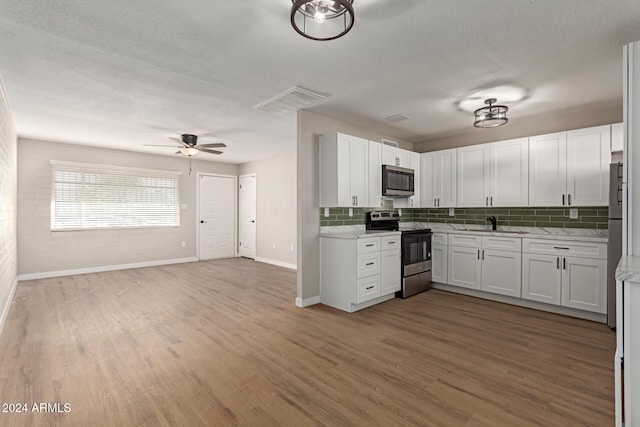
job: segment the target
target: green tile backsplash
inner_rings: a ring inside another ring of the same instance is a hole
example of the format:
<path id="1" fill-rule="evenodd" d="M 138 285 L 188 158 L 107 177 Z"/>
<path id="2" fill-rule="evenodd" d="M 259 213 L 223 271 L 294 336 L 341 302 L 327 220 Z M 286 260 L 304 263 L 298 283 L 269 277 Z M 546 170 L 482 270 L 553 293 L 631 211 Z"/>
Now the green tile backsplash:
<path id="1" fill-rule="evenodd" d="M 449 208 L 402 208 L 401 222 L 419 222 L 450 223 L 474 225 L 489 225 L 487 217 L 493 215 L 497 217 L 498 225 L 509 226 L 546 227 L 608 229 L 608 207 L 578 207 L 578 219 L 569 219 L 569 208 L 559 207 L 492 208 L 454 208 L 455 216 L 449 216 Z M 332 226 L 365 224 L 365 213 L 374 209 L 368 208 L 353 208 L 353 217 L 348 217 L 349 208 L 329 208 L 329 217 L 324 217 L 324 208 L 320 208 L 320 226 Z M 392 209 L 392 200 L 385 200 L 384 209 Z"/>

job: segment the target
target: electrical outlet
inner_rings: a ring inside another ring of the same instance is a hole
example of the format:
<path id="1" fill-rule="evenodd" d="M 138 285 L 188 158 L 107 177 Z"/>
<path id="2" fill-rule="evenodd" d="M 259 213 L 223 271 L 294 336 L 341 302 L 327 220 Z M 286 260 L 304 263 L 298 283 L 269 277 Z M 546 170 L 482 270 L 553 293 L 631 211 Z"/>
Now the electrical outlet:
<path id="1" fill-rule="evenodd" d="M 294 250 L 294 244 L 291 244 L 290 247 L 291 252 L 295 251 Z"/>
<path id="2" fill-rule="evenodd" d="M 274 243 L 272 243 L 272 248 L 275 249 L 276 248 L 276 244 Z"/>
<path id="3" fill-rule="evenodd" d="M 349 209 L 348 213 L 349 217 L 353 217 L 353 208 L 349 208 Z"/>
<path id="4" fill-rule="evenodd" d="M 402 216 L 402 209 L 398 209 L 398 215 L 401 216 Z"/>
<path id="5" fill-rule="evenodd" d="M 578 219 L 578 209 L 576 208 L 571 208 L 569 214 L 570 219 Z"/>
<path id="6" fill-rule="evenodd" d="M 184 249 L 186 246 L 186 241 L 182 241 L 181 244 L 181 245 Z"/>
<path id="7" fill-rule="evenodd" d="M 449 216 L 451 217 L 455 216 L 455 208 L 449 208 Z"/>
<path id="8" fill-rule="evenodd" d="M 181 210 L 186 210 L 188 209 L 188 205 L 185 203 L 184 203 L 179 206 L 181 206 Z"/>
<path id="9" fill-rule="evenodd" d="M 324 217 L 329 217 L 329 208 L 324 208 Z"/>

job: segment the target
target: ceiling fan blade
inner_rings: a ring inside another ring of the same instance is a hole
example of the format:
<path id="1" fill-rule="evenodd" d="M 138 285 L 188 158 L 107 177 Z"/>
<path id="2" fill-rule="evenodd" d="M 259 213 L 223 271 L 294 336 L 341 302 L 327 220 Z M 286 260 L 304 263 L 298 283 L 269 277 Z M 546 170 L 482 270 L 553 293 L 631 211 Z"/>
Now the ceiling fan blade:
<path id="1" fill-rule="evenodd" d="M 210 143 L 206 144 L 198 144 L 199 147 L 226 147 L 226 144 L 222 143 Z"/>
<path id="2" fill-rule="evenodd" d="M 222 154 L 223 152 L 215 150 L 212 150 L 204 148 L 200 148 L 200 146 L 198 146 L 194 147 L 200 151 L 215 154 Z"/>
<path id="3" fill-rule="evenodd" d="M 144 144 L 144 146 L 161 147 L 167 147 L 176 148 L 176 146 L 174 145 L 158 145 L 148 144 Z"/>
<path id="4" fill-rule="evenodd" d="M 182 153 L 180 150 L 176 152 L 173 154 L 177 154 L 175 155 L 180 154 Z"/>
<path id="5" fill-rule="evenodd" d="M 189 145 L 185 143 L 180 139 L 173 137 L 169 137 L 169 139 L 170 139 L 177 142 L 183 146 L 187 146 Z"/>

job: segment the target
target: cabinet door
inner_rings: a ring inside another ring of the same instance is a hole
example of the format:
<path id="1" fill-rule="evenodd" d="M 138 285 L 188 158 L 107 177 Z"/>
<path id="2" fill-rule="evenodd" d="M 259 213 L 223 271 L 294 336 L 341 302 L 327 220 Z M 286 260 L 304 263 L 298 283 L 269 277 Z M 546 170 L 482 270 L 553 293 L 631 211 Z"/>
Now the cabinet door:
<path id="1" fill-rule="evenodd" d="M 479 253 L 480 249 L 465 247 L 449 246 L 448 251 L 448 284 L 468 288 L 477 289 L 481 289 L 481 267 Z"/>
<path id="2" fill-rule="evenodd" d="M 414 170 L 414 196 L 411 196 L 409 201 L 410 207 L 416 208 L 421 207 L 421 166 L 420 153 L 410 152 L 410 168 Z"/>
<path id="3" fill-rule="evenodd" d="M 607 270 L 607 262 L 603 260 L 569 257 L 564 257 L 562 261 L 562 305 L 565 306 L 604 314 L 607 310 L 607 280 L 606 276 Z"/>
<path id="4" fill-rule="evenodd" d="M 397 158 L 396 154 L 397 148 L 389 145 L 382 144 L 382 164 L 395 166 L 397 162 L 396 160 Z"/>
<path id="5" fill-rule="evenodd" d="M 561 274 L 560 265 L 561 257 L 557 256 L 534 254 L 522 253 L 522 298 L 551 304 L 560 305 L 561 299 Z"/>
<path id="6" fill-rule="evenodd" d="M 407 150 L 401 149 L 397 149 L 396 152 L 397 162 L 397 166 L 405 168 L 412 168 L 411 165 L 411 152 Z"/>
<path id="7" fill-rule="evenodd" d="M 435 282 L 444 283 L 448 283 L 447 278 L 447 264 L 448 250 L 447 245 L 442 245 L 432 244 L 432 280 Z"/>
<path id="8" fill-rule="evenodd" d="M 368 169 L 369 180 L 368 181 L 368 207 L 378 208 L 382 207 L 382 181 L 381 177 L 382 155 L 382 144 L 373 141 L 369 141 L 368 156 L 369 160 Z"/>
<path id="9" fill-rule="evenodd" d="M 436 153 L 431 152 L 429 153 L 423 153 L 420 155 L 421 167 L 421 184 L 420 189 L 421 193 L 421 207 L 437 207 L 436 193 L 435 192 L 437 176 L 435 169 L 435 164 Z"/>
<path id="10" fill-rule="evenodd" d="M 529 189 L 528 182 L 528 138 L 520 138 L 491 144 L 490 168 L 490 189 L 489 193 L 490 201 L 489 206 L 528 206 L 528 193 Z"/>
<path id="11" fill-rule="evenodd" d="M 368 206 L 368 181 L 369 183 L 368 166 L 369 162 L 368 153 L 369 141 L 361 138 L 354 137 L 351 145 L 350 166 L 350 183 L 351 195 L 356 197 L 356 206 Z"/>
<path id="12" fill-rule="evenodd" d="M 563 206 L 563 199 L 566 205 L 566 132 L 557 133 L 537 136 L 529 138 L 529 206 Z"/>
<path id="13" fill-rule="evenodd" d="M 457 187 L 458 207 L 484 207 L 489 206 L 489 164 L 490 148 L 487 144 L 458 148 L 457 157 Z"/>
<path id="14" fill-rule="evenodd" d="M 438 207 L 457 207 L 457 149 L 451 149 L 438 152 L 437 160 L 438 164 L 438 174 L 439 178 L 438 187 Z"/>
<path id="15" fill-rule="evenodd" d="M 567 204 L 573 206 L 608 206 L 609 186 L 609 166 L 611 158 L 610 147 L 611 129 L 610 125 L 601 126 L 567 132 Z"/>
<path id="16" fill-rule="evenodd" d="M 401 290 L 401 252 L 398 250 L 381 251 L 381 295 L 385 295 Z"/>
<path id="17" fill-rule="evenodd" d="M 623 127 L 623 123 L 617 123 L 611 125 L 611 152 L 623 151 L 624 139 Z"/>
<path id="18" fill-rule="evenodd" d="M 489 292 L 520 298 L 521 294 L 522 273 L 521 253 L 488 249 L 483 249 L 481 254 L 482 266 L 482 290 Z"/>

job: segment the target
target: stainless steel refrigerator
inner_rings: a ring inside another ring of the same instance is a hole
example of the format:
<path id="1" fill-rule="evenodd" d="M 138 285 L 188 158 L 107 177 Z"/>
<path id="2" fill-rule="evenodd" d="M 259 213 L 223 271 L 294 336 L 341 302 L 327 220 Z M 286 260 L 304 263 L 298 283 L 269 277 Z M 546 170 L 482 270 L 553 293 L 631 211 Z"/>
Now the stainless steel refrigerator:
<path id="1" fill-rule="evenodd" d="M 610 328 L 616 329 L 616 288 L 615 271 L 622 254 L 622 200 L 623 166 L 621 162 L 610 164 L 610 177 L 609 181 L 610 185 L 609 197 L 608 224 L 608 232 L 609 238 L 608 242 L 607 271 L 607 308 L 608 324 Z"/>

